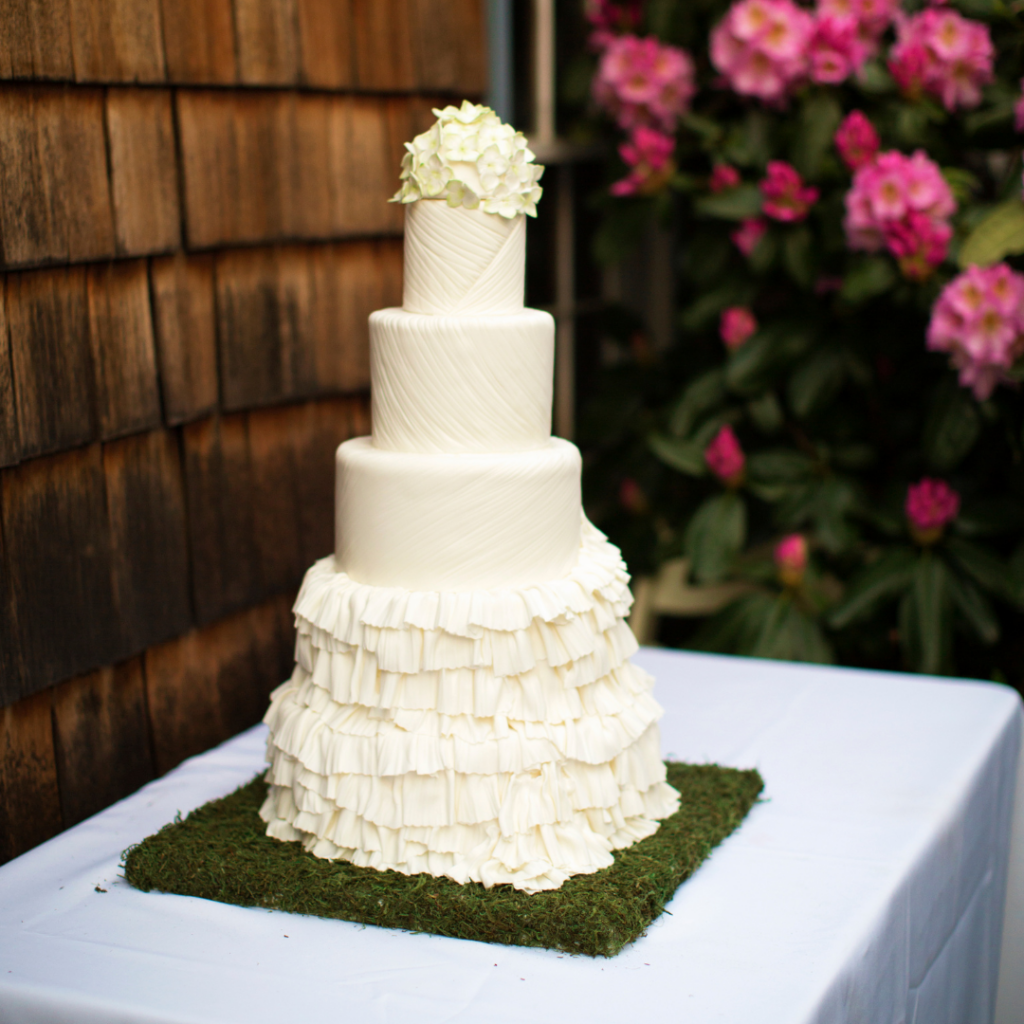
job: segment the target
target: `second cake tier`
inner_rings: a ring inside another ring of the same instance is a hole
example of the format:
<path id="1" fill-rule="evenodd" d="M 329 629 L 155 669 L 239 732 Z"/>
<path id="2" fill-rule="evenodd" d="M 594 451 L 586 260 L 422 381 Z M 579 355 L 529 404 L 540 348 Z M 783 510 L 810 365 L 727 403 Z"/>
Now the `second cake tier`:
<path id="1" fill-rule="evenodd" d="M 553 438 L 544 447 L 530 451 L 492 454 L 431 454 L 391 451 L 375 447 L 369 438 L 356 438 L 339 446 L 336 457 L 336 561 L 339 569 L 361 584 L 410 590 L 451 591 L 500 589 L 528 586 L 539 580 L 558 580 L 567 574 L 576 563 L 580 542 L 581 493 L 580 488 L 581 458 L 574 444 Z"/>

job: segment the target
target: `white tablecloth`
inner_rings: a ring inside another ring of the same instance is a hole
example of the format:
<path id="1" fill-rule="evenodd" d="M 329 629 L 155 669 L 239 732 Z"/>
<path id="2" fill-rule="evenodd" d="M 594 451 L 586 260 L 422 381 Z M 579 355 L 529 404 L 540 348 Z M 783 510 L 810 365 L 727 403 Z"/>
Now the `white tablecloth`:
<path id="1" fill-rule="evenodd" d="M 658 676 L 666 755 L 760 769 L 767 798 L 682 888 L 648 935 L 612 960 L 410 934 L 134 890 L 118 875 L 119 852 L 171 819 L 246 782 L 260 766 L 264 734 L 259 727 L 188 763 L 116 805 L 0 869 L 0 1019 L 3 1023 L 188 1022 L 215 1024 L 306 1022 L 472 1022 L 476 1024 L 684 1021 L 688 1024 L 973 1024 L 993 1019 L 1012 807 L 1021 735 L 1020 700 L 1006 687 L 648 650 L 638 660 Z M 1016 848 L 1012 897 L 1020 902 L 1009 928 L 998 1019 L 1004 1024 L 1024 1022 L 1021 847 Z"/>

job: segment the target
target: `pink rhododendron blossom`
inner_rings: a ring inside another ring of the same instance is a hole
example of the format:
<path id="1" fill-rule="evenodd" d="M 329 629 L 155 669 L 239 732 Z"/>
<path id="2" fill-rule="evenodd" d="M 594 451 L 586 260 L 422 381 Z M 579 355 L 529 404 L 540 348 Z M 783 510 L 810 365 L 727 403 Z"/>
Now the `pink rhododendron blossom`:
<path id="1" fill-rule="evenodd" d="M 629 131 L 646 124 L 669 134 L 675 130 L 679 117 L 688 112 L 695 89 L 693 60 L 684 50 L 660 42 L 654 37 L 641 38 L 625 34 L 610 41 L 602 54 L 593 83 L 594 98 L 625 129 Z"/>
<path id="2" fill-rule="evenodd" d="M 1003 263 L 987 268 L 972 266 L 946 285 L 935 304 L 927 332 L 927 348 L 949 353 L 952 366 L 958 370 L 960 384 L 971 389 L 977 400 L 988 399 L 997 384 L 1006 379 L 1006 372 L 1024 352 L 1024 276 Z"/>
<path id="3" fill-rule="evenodd" d="M 621 196 L 655 191 L 664 184 L 674 168 L 671 158 L 676 143 L 673 138 L 647 126 L 641 126 L 633 131 L 629 140 L 620 145 L 619 152 L 625 163 L 631 167 L 630 173 L 610 187 L 612 195 Z"/>
<path id="4" fill-rule="evenodd" d="M 900 261 L 901 269 L 907 277 L 920 281 L 945 258 L 951 233 L 947 219 L 956 211 L 956 202 L 937 165 L 919 150 L 909 157 L 897 151 L 886 151 L 855 171 L 851 188 L 845 198 L 846 214 L 844 222 L 848 243 L 852 249 L 876 251 L 885 247 Z"/>
<path id="5" fill-rule="evenodd" d="M 793 222 L 803 220 L 807 215 L 811 206 L 817 201 L 819 194 L 818 189 L 804 185 L 802 178 L 793 166 L 783 161 L 773 160 L 768 163 L 766 176 L 759 185 L 763 197 L 762 210 L 768 216 L 783 222 Z"/>
<path id="6" fill-rule="evenodd" d="M 898 16 L 897 21 L 897 40 L 890 53 L 889 66 L 894 78 L 905 93 L 915 95 L 923 91 L 938 97 L 948 111 L 975 107 L 981 102 L 981 88 L 993 80 L 994 49 L 988 27 L 982 23 L 965 18 L 956 11 L 946 8 L 930 7 L 911 16 Z"/>
<path id="7" fill-rule="evenodd" d="M 852 50 L 853 70 L 858 70 L 868 58 L 878 52 L 880 38 L 892 22 L 899 8 L 899 0 L 818 0 L 816 7 L 816 19 L 852 20 L 855 24 L 856 38 Z"/>
<path id="8" fill-rule="evenodd" d="M 730 238 L 744 256 L 749 258 L 768 228 L 768 222 L 762 217 L 744 219 L 738 228 L 730 234 Z"/>
<path id="9" fill-rule="evenodd" d="M 584 0 L 584 15 L 592 30 L 588 41 L 592 49 L 600 51 L 610 44 L 618 35 L 634 32 L 640 23 L 642 12 L 642 0 L 622 0 L 616 3 L 609 0 Z"/>
<path id="10" fill-rule="evenodd" d="M 734 91 L 775 104 L 781 103 L 795 87 L 808 76 L 808 50 L 816 27 L 812 15 L 789 0 L 737 0 L 711 33 L 710 48 L 712 63 L 723 74 Z"/>
<path id="11" fill-rule="evenodd" d="M 741 179 L 738 171 L 729 164 L 716 164 L 713 169 L 708 184 L 709 190 L 713 193 L 719 193 L 734 188 L 739 185 Z"/>
<path id="12" fill-rule="evenodd" d="M 872 123 L 862 111 L 854 110 L 843 119 L 834 136 L 834 141 L 841 158 L 848 168 L 855 170 L 871 161 L 878 152 L 880 143 L 878 135 Z"/>
<path id="13" fill-rule="evenodd" d="M 924 477 L 916 484 L 909 486 L 905 503 L 905 511 L 914 539 L 923 544 L 933 543 L 940 538 L 946 525 L 957 517 L 960 506 L 960 495 L 943 480 Z"/>
<path id="14" fill-rule="evenodd" d="M 746 460 L 742 449 L 731 426 L 726 424 L 718 432 L 705 450 L 704 457 L 709 468 L 726 486 L 736 486 L 741 483 Z"/>
<path id="15" fill-rule="evenodd" d="M 726 309 L 721 313 L 719 329 L 721 340 L 730 351 L 742 346 L 757 329 L 758 325 L 757 321 L 750 309 L 742 306 L 733 306 Z"/>
<path id="16" fill-rule="evenodd" d="M 819 15 L 815 20 L 815 29 L 809 45 L 810 77 L 813 82 L 825 84 L 837 84 L 843 81 L 863 64 L 868 54 L 859 37 L 859 25 L 855 17 L 849 16 Z"/>
<path id="17" fill-rule="evenodd" d="M 802 581 L 806 570 L 808 559 L 808 545 L 805 537 L 801 533 L 787 535 L 775 546 L 773 554 L 779 579 L 782 584 L 787 587 L 798 587 Z"/>

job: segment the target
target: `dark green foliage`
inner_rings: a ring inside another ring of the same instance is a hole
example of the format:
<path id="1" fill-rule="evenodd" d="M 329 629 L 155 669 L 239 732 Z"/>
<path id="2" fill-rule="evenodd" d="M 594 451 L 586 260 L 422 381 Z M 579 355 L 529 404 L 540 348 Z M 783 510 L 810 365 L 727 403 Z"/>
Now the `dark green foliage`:
<path id="1" fill-rule="evenodd" d="M 124 865 L 126 880 L 144 891 L 157 890 L 219 901 L 507 945 L 537 946 L 592 956 L 614 956 L 643 933 L 685 881 L 721 841 L 738 827 L 764 787 L 759 773 L 709 765 L 668 764 L 668 780 L 682 795 L 681 807 L 654 835 L 615 855 L 615 864 L 597 873 L 572 877 L 559 890 L 528 895 L 507 886 L 460 885 L 445 878 L 384 872 L 319 859 L 303 851 L 300 844 L 269 839 L 257 812 L 267 790 L 262 775 L 223 799 L 212 801 L 125 852 Z"/>

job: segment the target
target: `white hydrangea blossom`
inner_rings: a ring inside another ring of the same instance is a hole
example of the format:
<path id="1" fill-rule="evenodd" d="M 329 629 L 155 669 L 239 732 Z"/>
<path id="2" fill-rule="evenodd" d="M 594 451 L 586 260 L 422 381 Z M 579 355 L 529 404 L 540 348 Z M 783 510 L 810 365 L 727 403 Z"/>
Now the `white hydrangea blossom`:
<path id="1" fill-rule="evenodd" d="M 424 198 L 445 199 L 450 207 L 461 206 L 511 218 L 521 213 L 536 217 L 536 204 L 543 192 L 537 183 L 543 174 L 543 166 L 536 164 L 523 134 L 504 124 L 491 108 L 464 101 L 460 109 L 453 106 L 432 110 L 439 120 L 429 129 L 406 144 L 401 173 L 402 186 L 391 201 L 409 203 Z"/>

